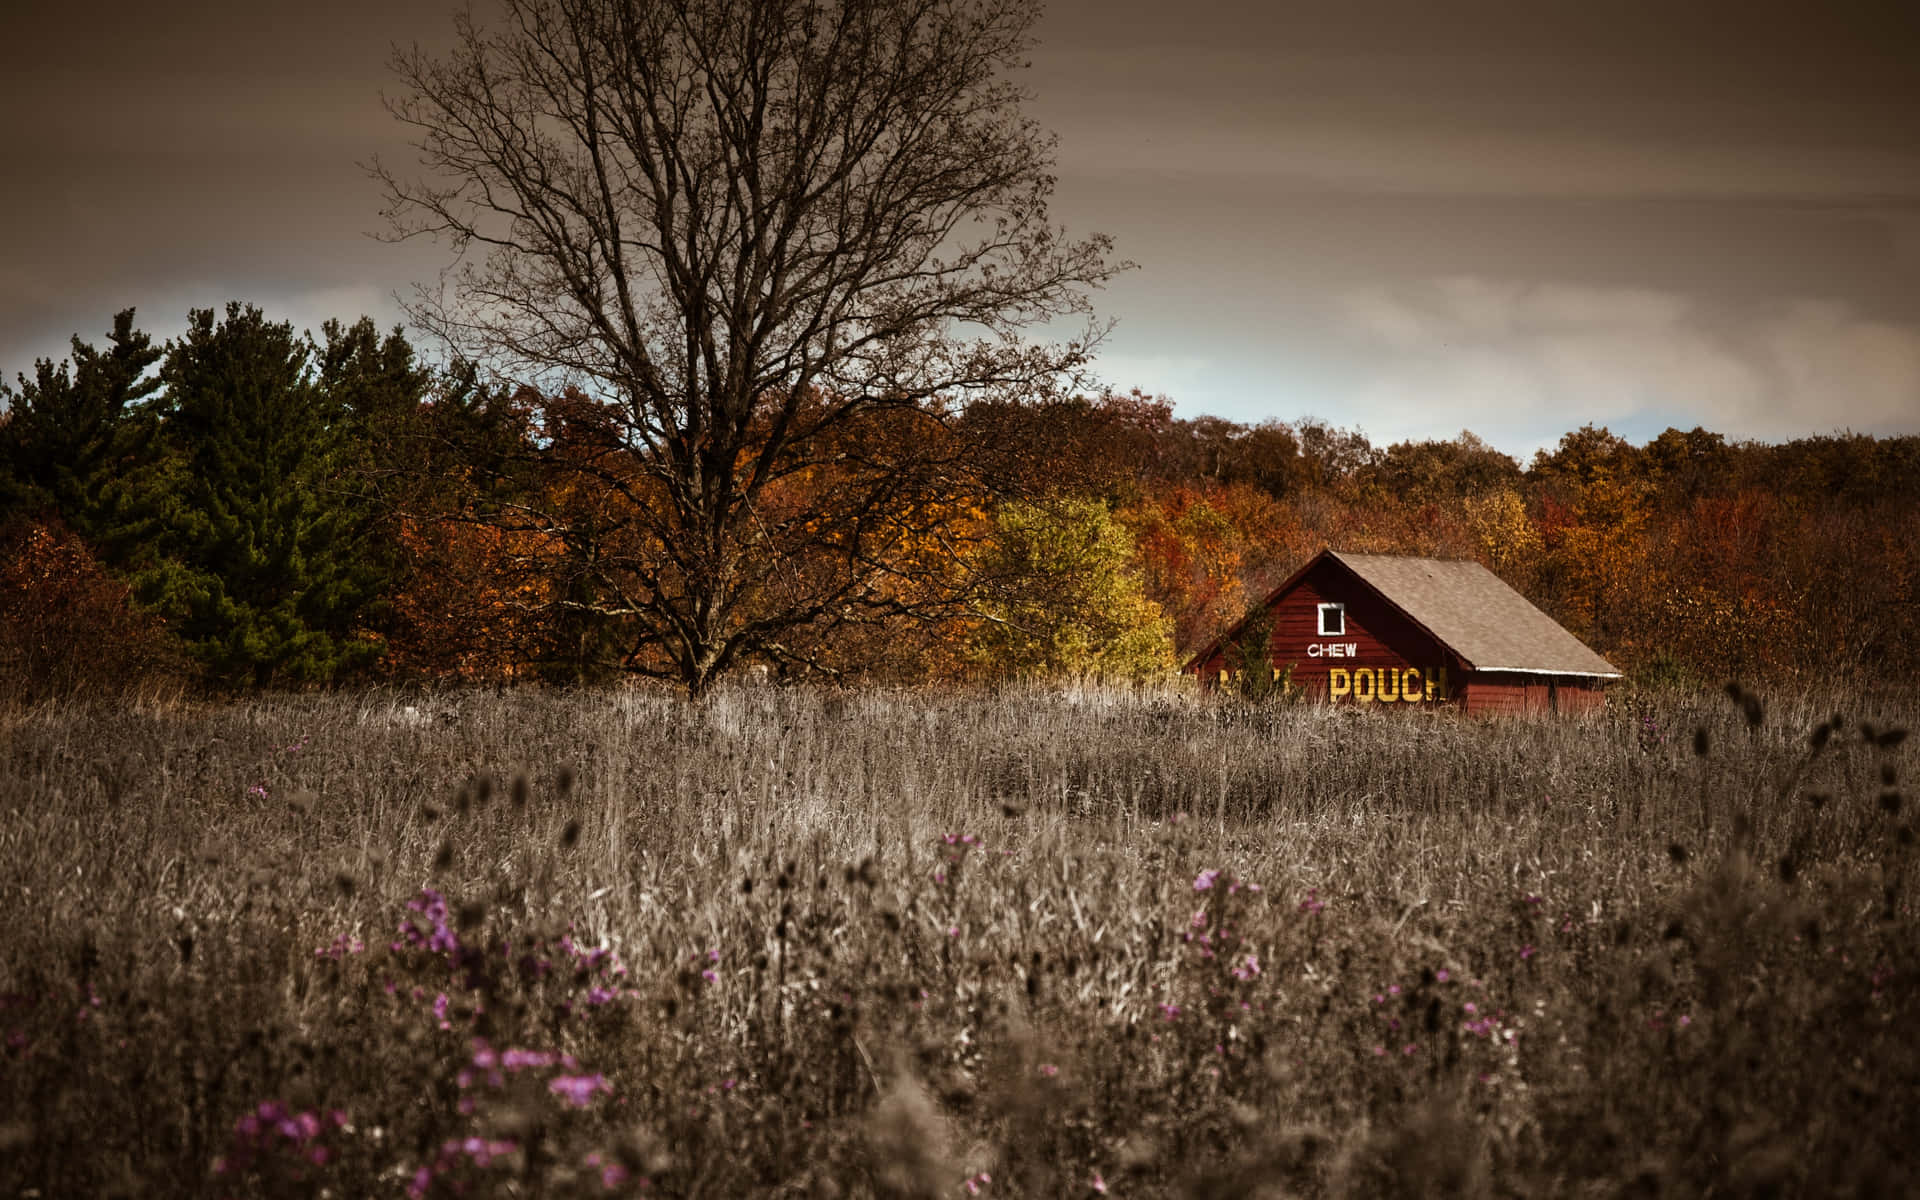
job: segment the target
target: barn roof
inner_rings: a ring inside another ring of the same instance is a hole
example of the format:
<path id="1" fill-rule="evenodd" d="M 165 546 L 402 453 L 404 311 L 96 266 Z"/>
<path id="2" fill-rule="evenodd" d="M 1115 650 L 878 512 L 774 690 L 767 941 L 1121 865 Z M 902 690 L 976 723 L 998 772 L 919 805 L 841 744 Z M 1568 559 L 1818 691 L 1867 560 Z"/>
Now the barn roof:
<path id="1" fill-rule="evenodd" d="M 1350 554 L 1325 549 L 1268 596 L 1262 607 L 1270 607 L 1324 558 L 1340 564 L 1477 671 L 1507 671 L 1617 678 L 1621 672 L 1479 563 L 1404 556 Z M 1187 669 L 1195 669 L 1244 627 L 1245 620 L 1194 656 Z"/>
<path id="2" fill-rule="evenodd" d="M 1328 551 L 1327 555 L 1342 564 L 1479 671 L 1504 670 L 1619 677 L 1620 671 L 1478 562 L 1395 556 L 1350 554 Z"/>

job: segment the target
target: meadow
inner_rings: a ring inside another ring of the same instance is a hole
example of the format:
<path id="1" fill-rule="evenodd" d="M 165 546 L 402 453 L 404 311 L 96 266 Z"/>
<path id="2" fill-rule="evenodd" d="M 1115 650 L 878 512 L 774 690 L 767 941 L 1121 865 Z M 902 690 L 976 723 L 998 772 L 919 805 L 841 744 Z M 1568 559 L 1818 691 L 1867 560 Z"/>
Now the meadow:
<path id="1" fill-rule="evenodd" d="M 1920 944 L 1912 902 L 1912 814 L 1902 789 L 1920 693 L 1617 692 L 1607 712 L 1576 720 L 1501 720 L 1236 703 L 1175 693 L 738 690 L 692 702 L 656 691 L 345 693 L 258 698 L 229 704 L 42 705 L 0 719 L 0 1195 L 65 1196 L 1891 1196 L 1920 1190 Z"/>

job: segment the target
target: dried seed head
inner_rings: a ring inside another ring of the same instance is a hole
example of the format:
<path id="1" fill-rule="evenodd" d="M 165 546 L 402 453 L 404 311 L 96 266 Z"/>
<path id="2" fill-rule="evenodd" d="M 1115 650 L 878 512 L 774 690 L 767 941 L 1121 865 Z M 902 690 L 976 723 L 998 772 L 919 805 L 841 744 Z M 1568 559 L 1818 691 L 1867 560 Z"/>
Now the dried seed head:
<path id="1" fill-rule="evenodd" d="M 344 896 L 350 898 L 354 895 L 357 885 L 356 877 L 349 871 L 343 869 L 336 872 L 334 879 L 335 886 Z"/>
<path id="2" fill-rule="evenodd" d="M 569 821 L 563 830 L 560 837 L 560 844 L 562 848 L 571 849 L 578 841 L 581 831 L 581 823 L 577 818 Z"/>
<path id="3" fill-rule="evenodd" d="M 450 838 L 443 841 L 433 861 L 433 869 L 437 872 L 446 870 L 452 865 L 456 851 Z"/>
<path id="4" fill-rule="evenodd" d="M 481 775 L 474 782 L 476 799 L 479 804 L 484 805 L 490 800 L 493 789 L 493 781 L 491 775 Z"/>
<path id="5" fill-rule="evenodd" d="M 573 769 L 569 766 L 561 766 L 556 779 L 556 787 L 561 796 L 568 795 L 574 786 L 575 776 Z"/>
<path id="6" fill-rule="evenodd" d="M 1708 754 L 1710 747 L 1710 740 L 1708 732 L 1704 725 L 1696 729 L 1694 736 L 1693 744 L 1696 755 L 1704 757 Z"/>
<path id="7" fill-rule="evenodd" d="M 1690 854 L 1687 848 L 1678 842 L 1669 844 L 1668 851 L 1671 860 L 1676 864 L 1683 864 L 1688 861 Z"/>
<path id="8" fill-rule="evenodd" d="M 529 786 L 527 778 L 522 772 L 514 776 L 510 789 L 511 800 L 515 808 L 524 808 L 528 802 L 529 794 Z"/>

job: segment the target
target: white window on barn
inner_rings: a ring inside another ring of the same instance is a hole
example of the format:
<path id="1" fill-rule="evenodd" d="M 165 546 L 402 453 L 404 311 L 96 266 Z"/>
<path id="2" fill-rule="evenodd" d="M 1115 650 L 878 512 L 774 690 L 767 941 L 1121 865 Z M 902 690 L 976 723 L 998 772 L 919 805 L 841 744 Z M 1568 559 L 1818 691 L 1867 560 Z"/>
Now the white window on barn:
<path id="1" fill-rule="evenodd" d="M 1346 633 L 1344 615 L 1345 605 L 1341 603 L 1320 603 L 1318 607 L 1318 631 L 1320 636 L 1342 636 Z"/>

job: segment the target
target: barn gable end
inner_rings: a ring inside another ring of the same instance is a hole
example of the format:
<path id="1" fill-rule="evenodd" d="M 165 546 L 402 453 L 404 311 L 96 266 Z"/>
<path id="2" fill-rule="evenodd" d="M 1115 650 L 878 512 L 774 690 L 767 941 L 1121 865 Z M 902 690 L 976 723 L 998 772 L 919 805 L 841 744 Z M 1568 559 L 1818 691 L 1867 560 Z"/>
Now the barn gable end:
<path id="1" fill-rule="evenodd" d="M 1231 674 L 1238 652 L 1260 611 L 1271 621 L 1266 653 L 1276 670 L 1292 669 L 1292 682 L 1318 700 L 1399 706 L 1456 704 L 1470 712 L 1578 712 L 1604 705 L 1604 685 L 1619 677 L 1618 671 L 1478 563 L 1404 557 L 1343 554 L 1324 550 L 1267 597 L 1261 609 L 1194 656 L 1184 668 L 1212 686 Z M 1322 625 L 1323 607 L 1336 606 Z"/>

